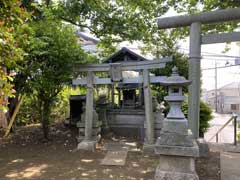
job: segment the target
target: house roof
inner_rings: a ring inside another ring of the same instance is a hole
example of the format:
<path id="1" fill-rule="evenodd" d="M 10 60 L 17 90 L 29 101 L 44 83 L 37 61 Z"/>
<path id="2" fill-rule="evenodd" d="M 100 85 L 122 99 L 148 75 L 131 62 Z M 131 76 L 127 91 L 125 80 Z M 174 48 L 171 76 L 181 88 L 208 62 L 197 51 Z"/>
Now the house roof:
<path id="1" fill-rule="evenodd" d="M 217 89 L 219 91 L 225 89 L 240 89 L 240 82 L 234 82 L 230 83 L 221 87 Z M 210 92 L 215 92 L 215 89 L 210 90 L 206 91 L 209 93 Z"/>
<path id="2" fill-rule="evenodd" d="M 115 53 L 105 60 L 104 59 L 103 63 L 112 63 L 124 61 L 145 61 L 149 60 L 142 56 L 125 47 L 123 47 L 123 48 Z"/>
<path id="3" fill-rule="evenodd" d="M 230 83 L 218 89 L 239 89 L 240 87 L 240 82 L 232 82 L 234 83 Z"/>

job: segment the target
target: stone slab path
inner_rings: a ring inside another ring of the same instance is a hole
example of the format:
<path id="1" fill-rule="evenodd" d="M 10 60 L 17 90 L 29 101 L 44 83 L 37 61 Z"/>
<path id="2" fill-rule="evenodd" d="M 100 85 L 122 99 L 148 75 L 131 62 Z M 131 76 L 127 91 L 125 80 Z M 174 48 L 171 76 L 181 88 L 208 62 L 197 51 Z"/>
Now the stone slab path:
<path id="1" fill-rule="evenodd" d="M 220 158 L 221 164 L 221 180 L 240 180 L 240 153 L 225 152 L 221 152 Z"/>
<path id="2" fill-rule="evenodd" d="M 102 160 L 100 164 L 103 165 L 120 166 L 124 166 L 126 161 L 127 155 L 129 151 L 132 152 L 140 151 L 141 150 L 137 147 L 137 143 L 135 142 L 130 142 L 122 140 L 118 140 L 120 141 L 113 142 L 113 141 L 105 143 L 103 147 L 103 151 L 104 150 L 108 151 L 106 155 L 103 160 Z"/>
<path id="3" fill-rule="evenodd" d="M 119 166 L 124 166 L 125 164 L 128 152 L 129 151 L 121 150 L 119 151 L 108 151 L 106 155 L 100 164 L 103 165 Z"/>
<path id="4" fill-rule="evenodd" d="M 141 150 L 137 147 L 137 143 L 135 142 L 123 142 L 119 141 L 121 142 L 109 142 L 104 145 L 103 150 L 112 151 L 116 151 L 123 150 L 133 152 L 137 152 Z"/>

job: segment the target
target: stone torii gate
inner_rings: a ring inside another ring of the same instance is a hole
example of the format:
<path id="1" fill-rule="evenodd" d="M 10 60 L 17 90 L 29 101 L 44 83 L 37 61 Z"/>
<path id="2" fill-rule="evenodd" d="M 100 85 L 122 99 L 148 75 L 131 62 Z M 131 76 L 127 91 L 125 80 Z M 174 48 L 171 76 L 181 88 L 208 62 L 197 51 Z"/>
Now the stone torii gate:
<path id="1" fill-rule="evenodd" d="M 85 135 L 84 139 L 78 145 L 78 149 L 90 150 L 94 150 L 96 144 L 98 140 L 93 138 L 92 134 L 93 120 L 93 91 L 94 85 L 107 84 L 113 84 L 118 82 L 130 84 L 133 83 L 143 83 L 144 91 L 145 112 L 146 130 L 146 136 L 144 144 L 147 145 L 154 145 L 154 127 L 153 116 L 152 101 L 150 89 L 150 83 L 159 83 L 163 81 L 167 77 L 163 76 L 150 76 L 149 71 L 151 69 L 160 68 L 164 68 L 166 63 L 172 61 L 173 58 L 167 57 L 159 60 L 148 61 L 132 62 L 117 63 L 107 64 L 95 64 L 79 65 L 75 65 L 74 71 L 78 73 L 87 73 L 87 78 L 80 78 L 73 80 L 73 85 L 86 85 L 87 87 L 86 103 L 85 122 Z M 141 73 L 138 77 L 132 78 L 122 78 L 122 71 L 142 71 L 142 76 Z M 97 72 L 109 72 L 112 78 L 100 78 L 93 75 Z"/>
<path id="2" fill-rule="evenodd" d="M 201 44 L 210 44 L 230 42 L 240 41 L 240 32 L 225 33 L 219 34 L 212 34 L 201 36 L 201 24 L 219 23 L 229 21 L 240 20 L 240 8 L 231 8 L 233 9 L 218 10 L 210 12 L 205 12 L 197 14 L 184 15 L 171 17 L 161 18 L 158 19 L 158 28 L 160 29 L 175 28 L 187 26 L 190 26 L 190 32 L 189 67 L 189 79 L 193 83 L 189 86 L 188 113 L 188 117 L 190 129 L 191 129 L 195 138 L 199 138 L 199 126 L 200 96 L 200 71 L 201 49 Z"/>

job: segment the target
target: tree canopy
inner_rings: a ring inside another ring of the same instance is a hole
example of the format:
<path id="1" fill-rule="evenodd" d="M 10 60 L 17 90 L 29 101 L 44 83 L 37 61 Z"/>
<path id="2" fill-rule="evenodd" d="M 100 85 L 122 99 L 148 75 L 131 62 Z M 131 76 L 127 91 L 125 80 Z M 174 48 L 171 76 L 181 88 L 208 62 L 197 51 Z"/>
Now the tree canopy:
<path id="1" fill-rule="evenodd" d="M 26 85 L 27 84 L 32 95 L 36 97 L 38 103 L 38 107 L 41 120 L 43 127 L 44 132 L 44 136 L 47 140 L 48 136 L 48 127 L 50 122 L 50 118 L 51 108 L 53 103 L 57 96 L 63 88 L 66 83 L 70 81 L 74 76 L 73 67 L 75 63 L 82 63 L 87 62 L 91 60 L 87 54 L 83 50 L 77 42 L 77 37 L 74 30 L 71 26 L 67 25 L 56 19 L 50 14 L 44 15 L 44 19 L 34 22 L 31 25 L 33 31 L 31 44 L 28 50 L 28 55 L 25 60 L 25 66 L 23 74 L 28 77 Z"/>
<path id="2" fill-rule="evenodd" d="M 14 93 L 14 89 L 11 81 L 13 80 L 12 75 L 7 69 L 9 68 L 11 69 L 16 68 L 16 62 L 23 60 L 25 54 L 22 48 L 23 45 L 28 43 L 28 34 L 24 31 L 28 29 L 28 22 L 30 18 L 28 13 L 25 9 L 20 7 L 21 2 L 17 0 L 11 0 L 7 1 L 3 0 L 0 0 L 0 81 L 0 110 L 6 108 L 7 104 L 7 97 L 11 97 Z M 20 35 L 21 32 L 21 37 Z"/>
<path id="3" fill-rule="evenodd" d="M 161 48 L 165 48 L 168 42 L 177 42 L 178 39 L 185 37 L 189 34 L 189 31 L 185 28 L 166 30 L 158 30 L 156 20 L 156 18 L 160 17 L 166 14 L 167 12 L 172 11 L 183 13 L 193 13 L 233 7 L 240 7 L 239 3 L 235 1 L 226 1 L 208 0 L 204 1 L 192 0 L 185 0 L 181 1 L 171 0 L 166 1 L 164 0 L 154 0 L 150 1 L 144 0 L 140 1 L 134 0 L 117 0 L 113 1 L 109 0 L 90 0 L 86 1 L 70 0 L 60 0 L 55 12 L 59 15 L 60 18 L 77 26 L 87 29 L 97 37 L 101 39 L 100 46 L 106 50 L 104 55 L 107 55 L 108 50 L 112 51 L 112 49 L 117 43 L 125 41 L 141 41 L 143 45 L 143 49 L 146 49 L 151 52 L 151 49 L 147 46 L 158 46 L 158 50 L 161 51 Z M 210 32 L 224 32 L 233 31 L 237 26 L 237 22 L 230 22 L 211 25 L 203 25 L 203 33 Z M 154 51 L 153 53 L 158 54 L 160 53 Z"/>

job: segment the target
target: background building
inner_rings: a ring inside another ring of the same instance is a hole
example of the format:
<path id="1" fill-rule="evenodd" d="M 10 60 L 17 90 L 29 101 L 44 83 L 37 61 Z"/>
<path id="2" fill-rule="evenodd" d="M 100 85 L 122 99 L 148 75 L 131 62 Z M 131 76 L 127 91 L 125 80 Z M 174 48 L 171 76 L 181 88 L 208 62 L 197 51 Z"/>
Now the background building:
<path id="1" fill-rule="evenodd" d="M 216 96 L 216 91 L 214 90 L 207 91 L 204 95 L 206 102 L 214 109 L 216 109 L 216 112 L 221 113 L 226 113 L 239 112 L 240 110 L 240 82 L 234 82 L 229 84 L 228 84 L 218 89 L 217 90 L 217 99 Z"/>

